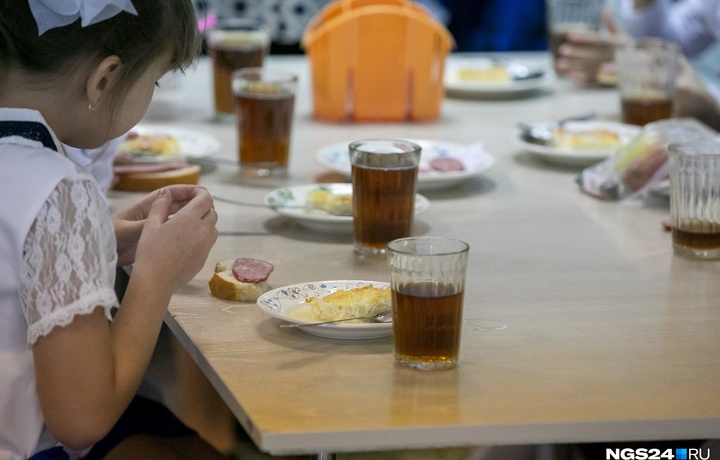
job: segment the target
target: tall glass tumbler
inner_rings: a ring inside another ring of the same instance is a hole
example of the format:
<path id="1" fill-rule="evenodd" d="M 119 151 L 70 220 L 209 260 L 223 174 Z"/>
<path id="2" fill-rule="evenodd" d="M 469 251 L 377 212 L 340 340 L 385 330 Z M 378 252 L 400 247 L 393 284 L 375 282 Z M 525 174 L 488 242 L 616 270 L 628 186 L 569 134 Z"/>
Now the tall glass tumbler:
<path id="1" fill-rule="evenodd" d="M 235 99 L 236 123 L 238 131 L 239 161 L 241 172 L 245 177 L 254 178 L 286 176 L 288 167 L 297 78 L 295 74 L 268 68 L 247 68 L 234 72 L 232 78 L 232 86 Z"/>
<path id="2" fill-rule="evenodd" d="M 547 0 L 546 4 L 548 13 L 549 44 L 554 59 L 556 58 L 558 49 L 566 40 L 566 36 L 570 32 L 597 31 L 601 24 L 601 18 L 604 0 Z"/>
<path id="3" fill-rule="evenodd" d="M 679 70 L 679 63 L 680 51 L 677 45 L 657 39 L 647 39 L 619 43 L 616 48 L 616 58 L 618 73 L 618 87 L 620 95 L 623 122 L 642 126 L 648 123 L 672 117 L 677 74 Z"/>
<path id="4" fill-rule="evenodd" d="M 231 87 L 231 77 L 233 72 L 242 68 L 255 67 L 261 67 L 268 52 L 270 41 L 270 31 L 266 24 L 259 20 L 247 18 L 226 18 L 218 21 L 215 26 L 207 30 L 206 37 L 208 52 L 211 57 L 213 65 L 213 80 L 216 117 L 218 121 L 232 121 L 234 113 L 233 98 Z"/>
<path id="5" fill-rule="evenodd" d="M 672 227 L 672 239 L 674 252 L 681 256 L 694 259 L 706 259 L 711 260 L 720 259 L 720 143 L 712 141 L 699 141 L 690 143 L 669 145 L 669 162 L 671 187 L 670 196 Z"/>
<path id="6" fill-rule="evenodd" d="M 461 240 L 442 237 L 411 237 L 391 241 L 387 246 L 387 257 L 390 270 L 393 312 L 393 325 L 395 352 L 395 361 L 398 366 L 423 370 L 451 369 L 457 366 L 460 344 L 464 295 L 469 245 Z"/>
<path id="7" fill-rule="evenodd" d="M 414 218 L 414 207 L 416 183 L 421 151 L 421 147 L 413 142 L 395 139 L 371 139 L 352 142 L 349 147 L 352 167 L 354 248 L 356 253 L 363 255 L 385 255 L 385 245 L 391 240 L 409 236 Z"/>

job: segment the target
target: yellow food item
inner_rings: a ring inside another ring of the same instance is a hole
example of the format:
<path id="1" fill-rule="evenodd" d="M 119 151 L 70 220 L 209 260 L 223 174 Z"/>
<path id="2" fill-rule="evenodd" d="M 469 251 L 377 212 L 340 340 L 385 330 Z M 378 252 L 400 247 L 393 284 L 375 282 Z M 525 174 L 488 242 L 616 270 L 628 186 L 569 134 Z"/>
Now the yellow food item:
<path id="1" fill-rule="evenodd" d="M 318 321 L 329 321 L 357 317 L 371 317 L 383 312 L 391 310 L 391 293 L 389 287 L 364 286 L 357 288 L 336 291 L 321 298 L 315 297 L 307 300 L 313 318 Z"/>
<path id="2" fill-rule="evenodd" d="M 562 128 L 556 128 L 554 134 L 555 146 L 560 148 L 575 149 L 606 149 L 621 146 L 621 141 L 620 135 L 616 132 L 603 129 L 599 129 L 580 131 L 569 131 Z"/>
<path id="3" fill-rule="evenodd" d="M 306 205 L 312 207 L 322 209 L 333 215 L 344 216 L 352 216 L 352 194 L 335 194 L 327 189 L 317 189 L 308 191 L 306 198 Z"/>
<path id="4" fill-rule="evenodd" d="M 120 151 L 122 152 L 145 155 L 171 156 L 180 154 L 180 146 L 178 140 L 172 136 L 166 135 L 129 135 L 127 139 L 120 145 Z"/>
<path id="5" fill-rule="evenodd" d="M 485 68 L 469 68 L 458 70 L 458 78 L 463 81 L 476 81 L 499 82 L 510 81 L 510 76 L 507 69 L 503 66 L 492 66 Z"/>

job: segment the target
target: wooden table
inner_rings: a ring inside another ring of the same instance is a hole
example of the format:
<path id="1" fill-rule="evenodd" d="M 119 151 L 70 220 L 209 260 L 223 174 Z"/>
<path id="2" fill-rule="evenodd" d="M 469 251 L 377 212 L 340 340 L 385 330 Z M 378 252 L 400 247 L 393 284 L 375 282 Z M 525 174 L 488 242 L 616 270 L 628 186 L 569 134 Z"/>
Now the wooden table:
<path id="1" fill-rule="evenodd" d="M 391 338 L 363 341 L 344 341 L 313 337 L 298 330 L 278 328 L 280 321 L 265 314 L 253 304 L 235 304 L 211 298 L 207 284 L 216 260 L 256 256 L 276 265 L 269 283 L 276 287 L 308 281 L 336 279 L 389 280 L 384 259 L 363 259 L 353 254 L 351 236 L 314 233 L 268 210 L 217 203 L 221 235 L 201 273 L 173 297 L 166 323 L 197 362 L 260 449 L 275 454 L 359 451 L 450 446 L 705 438 L 720 436 L 720 263 L 688 261 L 672 254 L 670 235 L 660 226 L 669 209 L 632 203 L 602 202 L 580 193 L 574 179 L 579 169 L 547 164 L 516 147 L 512 141 L 516 121 L 539 122 L 595 109 L 602 118 L 616 119 L 619 105 L 614 88 L 579 88 L 565 80 L 535 97 L 497 100 L 446 99 L 438 122 L 413 124 L 326 124 L 312 120 L 307 61 L 299 57 L 271 57 L 267 66 L 295 69 L 300 75 L 289 178 L 258 184 L 243 182 L 236 167 L 220 163 L 201 180 L 216 195 L 260 203 L 267 192 L 284 185 L 348 180 L 319 166 L 313 155 L 325 144 L 370 137 L 402 137 L 470 143 L 481 141 L 498 162 L 492 170 L 453 188 L 424 193 L 431 202 L 430 210 L 416 218 L 415 234 L 447 235 L 471 243 L 460 363 L 458 370 L 430 373 L 394 368 Z M 235 160 L 236 142 L 234 126 L 212 123 L 210 68 L 205 60 L 178 85 L 159 90 L 145 121 L 181 127 L 216 135 L 224 146 L 216 158 Z M 130 194 L 112 193 L 113 200 L 121 204 Z M 506 326 L 503 330 L 487 330 L 494 320 Z"/>

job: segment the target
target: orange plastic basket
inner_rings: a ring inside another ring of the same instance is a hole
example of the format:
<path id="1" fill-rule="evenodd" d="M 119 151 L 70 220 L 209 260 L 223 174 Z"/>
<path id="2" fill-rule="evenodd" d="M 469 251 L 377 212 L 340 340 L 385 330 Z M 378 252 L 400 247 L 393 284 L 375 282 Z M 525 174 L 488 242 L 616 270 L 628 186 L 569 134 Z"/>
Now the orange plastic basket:
<path id="1" fill-rule="evenodd" d="M 446 56 L 454 46 L 454 40 L 446 28 L 421 7 L 406 0 L 339 0 L 326 6 L 312 19 L 305 32 L 302 42 L 311 65 L 314 117 L 328 121 L 430 121 L 438 118 L 443 94 L 443 73 Z"/>

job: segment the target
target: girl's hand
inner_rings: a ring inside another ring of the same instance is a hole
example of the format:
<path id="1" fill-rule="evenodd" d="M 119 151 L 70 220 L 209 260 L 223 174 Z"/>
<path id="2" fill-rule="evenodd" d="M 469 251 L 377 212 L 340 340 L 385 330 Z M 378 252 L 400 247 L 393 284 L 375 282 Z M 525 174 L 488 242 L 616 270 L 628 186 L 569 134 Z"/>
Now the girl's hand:
<path id="1" fill-rule="evenodd" d="M 159 191 L 154 191 L 131 206 L 112 215 L 117 242 L 118 266 L 130 265 L 134 262 L 138 241 L 153 203 L 157 199 Z M 174 214 L 186 205 L 194 195 L 194 190 L 199 187 L 195 185 L 174 185 L 166 187 L 171 197 L 170 214 Z"/>
<path id="2" fill-rule="evenodd" d="M 186 193 L 176 194 L 169 187 L 158 192 L 150 208 L 138 242 L 133 273 L 141 271 L 143 277 L 148 276 L 159 289 L 167 289 L 170 294 L 191 280 L 203 266 L 212 247 L 218 236 L 216 225 L 218 217 L 213 205 L 212 197 L 205 188 L 197 187 Z"/>

